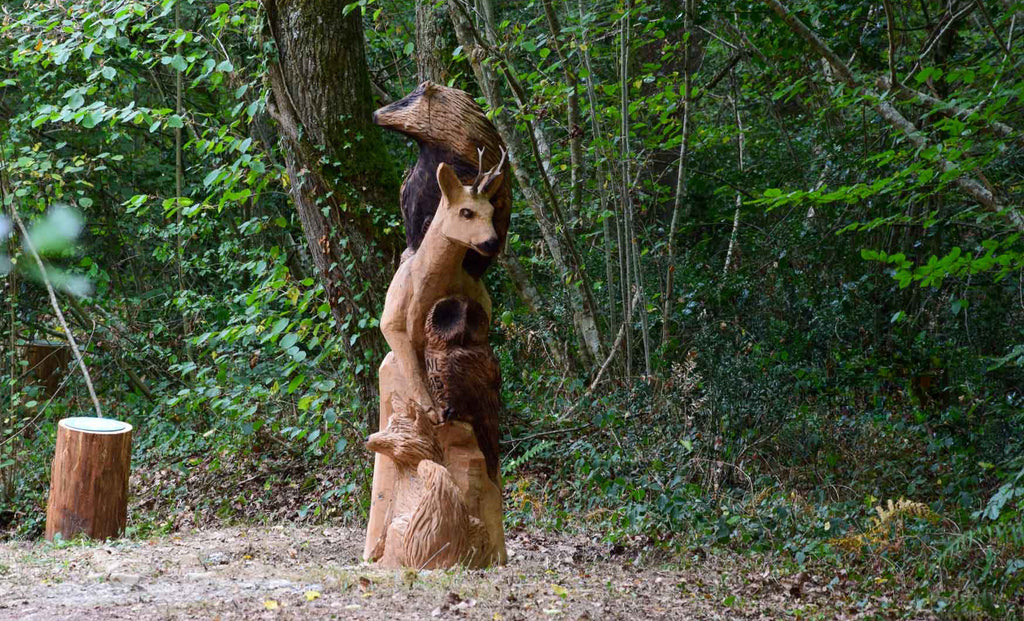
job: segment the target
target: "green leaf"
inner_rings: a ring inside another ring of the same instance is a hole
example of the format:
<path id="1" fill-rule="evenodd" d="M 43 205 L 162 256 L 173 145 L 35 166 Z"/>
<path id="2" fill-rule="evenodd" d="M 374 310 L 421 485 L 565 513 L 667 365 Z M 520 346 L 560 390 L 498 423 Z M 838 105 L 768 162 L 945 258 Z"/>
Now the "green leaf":
<path id="1" fill-rule="evenodd" d="M 297 388 L 305 381 L 305 375 L 300 374 L 293 379 L 289 384 L 286 390 L 287 393 L 290 394 L 294 393 Z"/>
<path id="2" fill-rule="evenodd" d="M 89 110 L 84 116 L 81 123 L 84 128 L 93 128 L 102 121 L 102 113 L 97 110 Z"/>
<path id="3" fill-rule="evenodd" d="M 221 172 L 221 168 L 217 168 L 212 170 L 204 177 L 203 182 L 204 187 L 209 187 L 216 182 Z"/>

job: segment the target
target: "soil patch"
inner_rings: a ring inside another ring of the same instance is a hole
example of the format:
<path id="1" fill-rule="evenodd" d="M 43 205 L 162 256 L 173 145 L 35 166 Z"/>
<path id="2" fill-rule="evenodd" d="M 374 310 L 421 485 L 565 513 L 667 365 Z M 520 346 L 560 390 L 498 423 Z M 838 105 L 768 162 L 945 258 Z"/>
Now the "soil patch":
<path id="1" fill-rule="evenodd" d="M 12 542 L 0 545 L 0 620 L 34 621 L 77 618 L 144 621 L 170 619 L 469 619 L 508 620 L 548 618 L 563 619 L 844 619 L 894 611 L 895 601 L 882 595 L 867 596 L 846 583 L 807 573 L 788 574 L 774 558 L 697 550 L 683 557 L 666 558 L 662 552 L 632 551 L 582 537 L 522 531 L 508 534 L 509 565 L 485 571 L 400 571 L 376 569 L 360 562 L 363 531 L 351 528 L 286 525 L 274 527 L 236 527 L 175 534 L 144 541 L 72 542 L 53 545 L 42 542 Z"/>

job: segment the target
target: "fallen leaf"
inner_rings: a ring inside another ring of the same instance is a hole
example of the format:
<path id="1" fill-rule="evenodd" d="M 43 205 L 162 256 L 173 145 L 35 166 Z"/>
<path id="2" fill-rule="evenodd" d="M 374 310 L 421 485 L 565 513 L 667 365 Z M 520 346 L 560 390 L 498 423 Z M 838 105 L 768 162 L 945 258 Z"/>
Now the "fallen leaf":
<path id="1" fill-rule="evenodd" d="M 310 602 L 318 599 L 322 594 L 318 591 L 310 590 L 305 592 L 305 598 Z"/>
<path id="2" fill-rule="evenodd" d="M 551 587 L 552 591 L 558 596 L 563 599 L 566 599 L 568 595 L 568 589 L 560 585 L 552 584 Z"/>
<path id="3" fill-rule="evenodd" d="M 268 610 L 279 610 L 279 603 L 275 600 L 265 600 L 263 603 L 265 608 Z"/>

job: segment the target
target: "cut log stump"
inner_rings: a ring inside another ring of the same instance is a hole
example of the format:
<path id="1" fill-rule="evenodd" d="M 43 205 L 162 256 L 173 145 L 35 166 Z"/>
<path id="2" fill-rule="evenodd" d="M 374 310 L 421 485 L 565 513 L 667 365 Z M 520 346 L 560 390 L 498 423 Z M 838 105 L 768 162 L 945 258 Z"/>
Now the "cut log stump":
<path id="1" fill-rule="evenodd" d="M 50 541 L 58 532 L 65 540 L 81 532 L 97 540 L 120 536 L 123 532 L 127 521 L 127 504 L 130 467 L 132 425 L 112 419 L 83 417 L 71 417 L 59 421 L 52 471 L 45 537 Z"/>

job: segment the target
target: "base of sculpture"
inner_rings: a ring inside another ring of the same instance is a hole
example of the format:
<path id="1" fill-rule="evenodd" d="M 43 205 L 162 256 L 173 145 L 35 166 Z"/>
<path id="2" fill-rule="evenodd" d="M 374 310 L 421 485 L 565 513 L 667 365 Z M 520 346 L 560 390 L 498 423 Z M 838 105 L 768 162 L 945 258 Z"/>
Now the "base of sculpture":
<path id="1" fill-rule="evenodd" d="M 407 567 L 427 569 L 461 565 L 476 568 L 505 563 L 507 559 L 504 538 L 500 488 L 487 474 L 486 463 L 470 424 L 458 421 L 437 424 L 413 402 L 404 400 L 405 386 L 393 354 L 389 353 L 380 368 L 381 405 L 381 430 L 368 438 L 367 447 L 376 452 L 372 499 L 364 558 L 384 567 Z"/>

